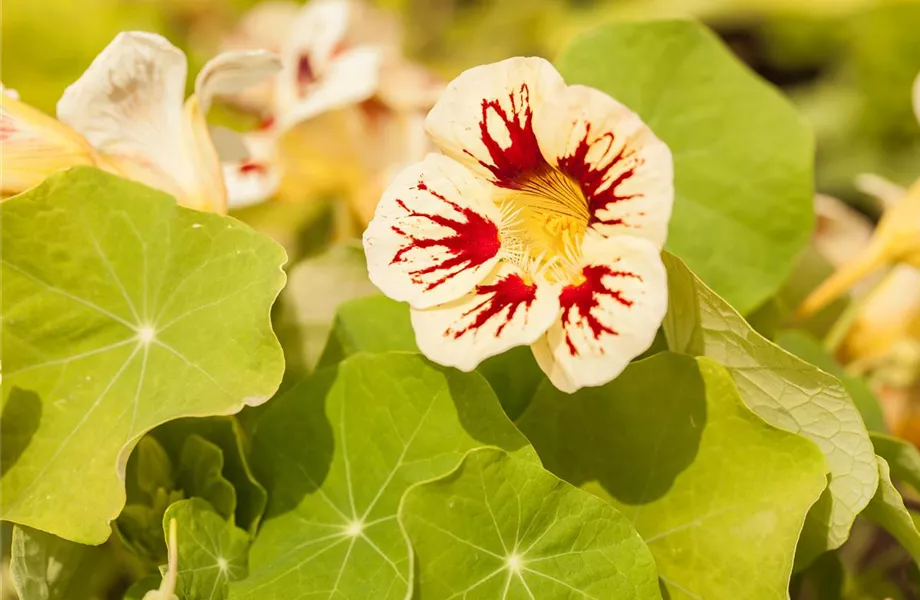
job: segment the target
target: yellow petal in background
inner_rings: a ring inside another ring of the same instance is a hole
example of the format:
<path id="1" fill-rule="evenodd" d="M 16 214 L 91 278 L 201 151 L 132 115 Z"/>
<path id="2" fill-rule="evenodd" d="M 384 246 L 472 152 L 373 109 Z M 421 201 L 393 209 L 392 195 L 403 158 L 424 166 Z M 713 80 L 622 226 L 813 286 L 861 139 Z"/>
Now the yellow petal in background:
<path id="1" fill-rule="evenodd" d="M 3 149 L 3 159 L 0 163 L 0 191 L 4 196 L 19 193 L 38 184 L 54 171 L 77 165 L 93 165 L 97 163 L 95 155 L 88 142 L 80 134 L 53 118 L 3 93 L 0 97 L 0 139 Z"/>

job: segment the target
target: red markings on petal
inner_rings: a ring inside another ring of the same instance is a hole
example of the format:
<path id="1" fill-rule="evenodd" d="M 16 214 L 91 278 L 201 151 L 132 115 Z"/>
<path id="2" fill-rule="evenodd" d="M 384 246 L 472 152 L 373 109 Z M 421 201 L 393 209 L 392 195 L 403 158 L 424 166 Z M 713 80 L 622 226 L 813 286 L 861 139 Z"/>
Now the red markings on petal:
<path id="1" fill-rule="evenodd" d="M 481 103 L 480 136 L 489 154 L 490 162 L 477 158 L 467 150 L 463 151 L 475 159 L 493 174 L 496 185 L 507 188 L 515 189 L 523 176 L 546 168 L 547 164 L 541 152 L 533 130 L 533 111 L 530 105 L 530 93 L 527 84 L 522 84 L 518 92 L 519 100 L 514 89 L 509 94 L 511 109 L 510 114 L 501 104 L 500 99 L 483 99 Z M 495 138 L 490 130 L 490 112 L 499 118 L 505 128 L 510 139 L 510 145 L 504 148 Z"/>
<path id="2" fill-rule="evenodd" d="M 307 54 L 301 54 L 298 58 L 296 79 L 297 78 L 298 93 L 302 98 L 306 95 L 308 87 L 315 82 L 317 78 L 312 65 L 310 58 Z"/>
<path id="3" fill-rule="evenodd" d="M 254 173 L 259 174 L 263 174 L 267 173 L 268 169 L 265 165 L 259 163 L 254 161 L 246 161 L 241 164 L 237 168 L 240 174 L 250 174 Z"/>
<path id="4" fill-rule="evenodd" d="M 605 220 L 598 215 L 598 211 L 606 209 L 609 205 L 636 198 L 639 194 L 618 194 L 619 186 L 635 175 L 636 171 L 644 162 L 628 144 L 624 145 L 612 160 L 600 162 L 611 150 L 615 140 L 613 132 L 606 132 L 589 141 L 591 125 L 587 122 L 585 134 L 574 151 L 558 160 L 558 169 L 578 183 L 589 204 L 590 221 L 588 226 L 598 223 L 610 225 L 626 225 L 622 219 Z M 597 155 L 602 158 L 595 165 L 588 161 L 587 154 L 598 144 L 603 144 L 607 147 Z M 611 180 L 607 181 L 607 174 L 614 168 L 623 168 L 622 172 Z"/>
<path id="5" fill-rule="evenodd" d="M 606 277 L 642 279 L 639 275 L 626 271 L 619 271 L 603 265 L 588 265 L 581 271 L 584 279 L 580 284 L 565 286 L 560 295 L 560 303 L 562 310 L 562 325 L 565 331 L 565 340 L 571 356 L 580 355 L 570 336 L 570 328 L 586 328 L 596 341 L 603 335 L 619 335 L 617 331 L 598 320 L 594 313 L 599 308 L 601 297 L 606 296 L 628 308 L 633 305 L 633 301 L 624 297 L 620 291 L 608 288 L 602 280 Z M 603 348 L 599 349 L 603 354 Z"/>
<path id="6" fill-rule="evenodd" d="M 450 256 L 439 263 L 408 272 L 414 283 L 425 286 L 428 291 L 435 288 L 463 270 L 476 267 L 485 263 L 497 254 L 501 246 L 498 228 L 493 222 L 471 209 L 461 206 L 428 187 L 423 181 L 419 181 L 416 189 L 427 192 L 463 216 L 464 220 L 460 220 L 439 214 L 425 213 L 409 209 L 402 200 L 396 200 L 397 204 L 407 212 L 408 216 L 425 219 L 435 224 L 450 229 L 453 233 L 441 238 L 418 238 L 407 233 L 397 226 L 392 227 L 393 231 L 407 239 L 408 243 L 396 252 L 389 264 L 394 264 L 407 260 L 406 255 L 410 250 L 437 248 L 442 249 Z M 439 272 L 444 272 L 440 277 L 425 284 L 422 277 Z"/>
<path id="7" fill-rule="evenodd" d="M 7 115 L 3 114 L 0 117 L 0 141 L 10 139 L 17 131 L 15 119 Z"/>
<path id="8" fill-rule="evenodd" d="M 485 297 L 480 303 L 462 315 L 463 319 L 472 316 L 474 321 L 459 329 L 448 329 L 446 333 L 456 339 L 473 330 L 479 329 L 490 320 L 507 310 L 507 314 L 502 317 L 503 321 L 496 330 L 495 335 L 499 337 L 507 324 L 512 321 L 519 309 L 529 310 L 536 297 L 537 287 L 533 283 L 527 284 L 520 275 L 513 273 L 501 278 L 492 284 L 478 285 L 474 294 Z"/>

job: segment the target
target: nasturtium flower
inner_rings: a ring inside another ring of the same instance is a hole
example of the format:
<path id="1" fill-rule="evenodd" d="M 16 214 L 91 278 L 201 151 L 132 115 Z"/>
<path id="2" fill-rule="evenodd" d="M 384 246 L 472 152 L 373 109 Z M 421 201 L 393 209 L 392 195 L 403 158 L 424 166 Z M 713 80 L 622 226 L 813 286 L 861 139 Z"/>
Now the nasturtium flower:
<path id="1" fill-rule="evenodd" d="M 362 225 L 369 220 L 382 190 L 398 169 L 422 158 L 428 150 L 422 121 L 444 86 L 423 68 L 401 57 L 401 33 L 395 18 L 377 7 L 355 0 L 313 0 L 302 6 L 284 1 L 258 5 L 245 15 L 228 42 L 228 48 L 266 48 L 278 50 L 284 66 L 271 85 L 246 90 L 233 99 L 240 108 L 257 114 L 266 125 L 245 137 L 251 153 L 247 160 L 224 163 L 231 207 L 241 207 L 277 197 L 288 202 L 335 195 L 343 198 Z"/>
<path id="2" fill-rule="evenodd" d="M 142 32 L 121 32 L 96 58 L 81 77 L 65 91 L 57 106 L 57 121 L 17 101 L 4 97 L 2 119 L 4 141 L 3 192 L 16 193 L 36 184 L 53 171 L 68 166 L 88 163 L 168 192 L 186 207 L 216 212 L 226 212 L 226 193 L 218 153 L 205 118 L 215 96 L 236 92 L 265 78 L 280 68 L 277 57 L 262 51 L 223 53 L 206 64 L 196 78 L 194 94 L 183 104 L 188 66 L 185 55 L 162 36 Z"/>
<path id="3" fill-rule="evenodd" d="M 431 360 L 469 371 L 489 356 L 529 343 L 539 365 L 558 388 L 568 392 L 609 382 L 652 343 L 667 308 L 667 283 L 660 252 L 665 240 L 673 202 L 673 167 L 670 151 L 632 111 L 595 88 L 566 84 L 550 63 L 540 58 L 516 58 L 467 70 L 451 83 L 425 120 L 426 129 L 444 154 L 432 154 L 400 173 L 385 192 L 363 237 L 371 280 L 389 297 L 409 303 L 418 346 Z"/>

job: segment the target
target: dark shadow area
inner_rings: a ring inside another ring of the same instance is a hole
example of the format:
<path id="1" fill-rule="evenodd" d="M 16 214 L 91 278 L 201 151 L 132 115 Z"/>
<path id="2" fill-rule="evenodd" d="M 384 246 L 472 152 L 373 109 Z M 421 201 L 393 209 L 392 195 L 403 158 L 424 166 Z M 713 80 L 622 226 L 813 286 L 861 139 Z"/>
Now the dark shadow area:
<path id="1" fill-rule="evenodd" d="M 337 365 L 318 371 L 295 386 L 285 394 L 273 400 L 258 423 L 253 436 L 252 466 L 256 479 L 268 490 L 269 500 L 264 520 L 296 509 L 305 496 L 315 492 L 323 483 L 329 472 L 334 452 L 334 439 L 331 424 L 326 415 L 326 399 L 339 374 Z"/>
<path id="2" fill-rule="evenodd" d="M 477 369 L 487 380 L 498 397 L 507 416 L 512 420 L 516 420 L 526 410 L 534 396 L 538 387 L 546 378 L 536 362 L 529 346 L 520 346 L 485 360 Z"/>
<path id="3" fill-rule="evenodd" d="M 437 367 L 446 378 L 451 398 L 455 405 L 460 423 L 469 435 L 483 445 L 500 447 L 508 451 L 515 451 L 527 445 L 527 441 L 514 426 L 505 413 L 500 403 L 489 398 L 495 397 L 485 379 L 477 374 L 465 373 L 452 369 Z"/>
<path id="4" fill-rule="evenodd" d="M 42 415 L 42 405 L 40 397 L 35 392 L 13 387 L 0 416 L 0 477 L 4 476 L 7 472 L 18 460 L 29 445 L 33 437 L 38 430 Z"/>
<path id="5" fill-rule="evenodd" d="M 691 357 L 669 353 L 662 353 L 632 365 L 618 378 L 603 387 L 583 389 L 572 395 L 563 394 L 548 384 L 541 387 L 530 407 L 517 423 L 536 449 L 545 467 L 576 486 L 595 481 L 609 494 L 624 504 L 644 504 L 662 497 L 669 489 L 678 475 L 694 462 L 707 420 L 705 385 L 696 363 Z"/>

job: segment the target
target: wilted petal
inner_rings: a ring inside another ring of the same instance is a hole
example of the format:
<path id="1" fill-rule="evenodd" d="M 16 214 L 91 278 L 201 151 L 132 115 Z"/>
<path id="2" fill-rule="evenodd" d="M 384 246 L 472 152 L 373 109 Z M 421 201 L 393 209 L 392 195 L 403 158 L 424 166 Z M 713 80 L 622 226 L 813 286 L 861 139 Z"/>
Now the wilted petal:
<path id="1" fill-rule="evenodd" d="M 498 210 L 489 200 L 490 185 L 453 160 L 442 155 L 430 154 L 423 161 L 408 168 L 398 175 L 380 200 L 373 219 L 363 236 L 370 280 L 390 298 L 407 302 L 415 308 L 427 308 L 458 299 L 483 280 L 496 264 L 500 247 L 498 223 L 500 216 Z"/>
<path id="2" fill-rule="evenodd" d="M 94 154 L 87 141 L 74 130 L 42 112 L 19 101 L 4 88 L 0 98 L 0 142 L 2 146 L 2 159 L 0 163 L 0 191 L 4 195 L 19 193 L 38 184 L 54 171 L 71 166 L 95 164 Z"/>
<path id="3" fill-rule="evenodd" d="M 552 65 L 544 59 L 519 57 L 467 70 L 451 82 L 426 119 L 426 129 L 445 153 L 477 170 L 499 186 L 513 188 L 521 176 L 546 168 L 547 163 L 536 140 L 533 127 L 546 99 L 564 91 L 564 82 Z"/>
<path id="4" fill-rule="evenodd" d="M 548 285 L 540 285 L 528 280 L 518 268 L 502 262 L 480 283 L 464 296 L 454 301 L 424 310 L 412 309 L 411 318 L 419 348 L 428 358 L 442 365 L 452 366 L 464 371 L 471 371 L 483 360 L 517 346 L 530 344 L 542 336 L 559 315 L 558 290 Z"/>
<path id="5" fill-rule="evenodd" d="M 561 171 L 578 183 L 588 203 L 589 225 L 604 236 L 629 235 L 647 239 L 661 248 L 665 241 L 674 198 L 672 157 L 668 147 L 658 139 L 634 112 L 602 92 L 585 86 L 573 85 L 552 96 L 535 118 L 534 129 L 544 155 Z"/>
<path id="6" fill-rule="evenodd" d="M 206 63 L 196 78 L 195 91 L 202 113 L 207 114 L 214 97 L 233 94 L 258 84 L 281 70 L 281 60 L 277 55 L 261 50 L 233 51 L 223 53 Z"/>
<path id="7" fill-rule="evenodd" d="M 581 387 L 603 385 L 618 376 L 628 363 L 651 345 L 667 309 L 667 286 L 666 273 L 657 247 L 646 240 L 623 236 L 605 239 L 589 234 L 583 245 L 582 281 L 562 287 L 559 298 L 561 317 L 548 331 L 545 338 L 532 347 L 538 363 L 558 388 L 571 393 Z"/>
<path id="8" fill-rule="evenodd" d="M 57 107 L 59 119 L 82 134 L 126 176 L 181 197 L 184 185 L 195 183 L 194 161 L 189 155 L 185 142 L 189 134 L 185 122 L 182 109 L 187 70 L 185 55 L 161 36 L 142 32 L 126 32 L 118 35 L 96 58 L 80 79 L 66 89 Z"/>

